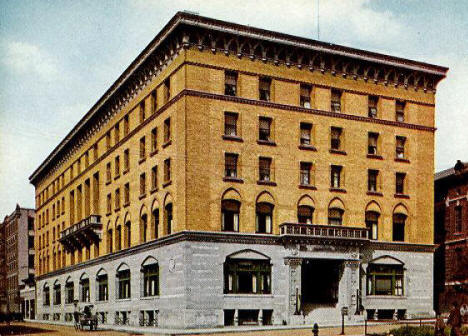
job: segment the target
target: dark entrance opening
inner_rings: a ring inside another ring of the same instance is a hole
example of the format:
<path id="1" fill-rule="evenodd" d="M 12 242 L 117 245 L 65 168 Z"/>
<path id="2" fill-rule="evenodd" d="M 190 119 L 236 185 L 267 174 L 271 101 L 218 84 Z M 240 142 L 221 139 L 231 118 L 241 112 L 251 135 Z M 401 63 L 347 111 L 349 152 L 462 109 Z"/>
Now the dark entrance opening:
<path id="1" fill-rule="evenodd" d="M 340 277 L 341 277 L 342 261 L 338 260 L 322 259 L 305 259 L 302 264 L 302 303 L 305 304 L 309 303 L 318 304 L 333 305 L 338 302 L 338 289 Z"/>

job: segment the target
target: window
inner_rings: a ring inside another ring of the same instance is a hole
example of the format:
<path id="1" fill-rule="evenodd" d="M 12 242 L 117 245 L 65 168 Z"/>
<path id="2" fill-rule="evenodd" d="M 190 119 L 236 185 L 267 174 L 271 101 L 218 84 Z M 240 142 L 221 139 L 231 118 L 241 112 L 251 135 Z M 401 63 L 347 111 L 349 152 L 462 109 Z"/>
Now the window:
<path id="1" fill-rule="evenodd" d="M 257 203 L 256 208 L 256 233 L 272 233 L 272 223 L 273 209 L 273 205 L 269 203 L 261 202 L 263 203 Z"/>
<path id="2" fill-rule="evenodd" d="M 107 214 L 110 214 L 112 210 L 112 207 L 111 203 L 112 201 L 112 197 L 110 193 L 107 196 Z"/>
<path id="3" fill-rule="evenodd" d="M 311 138 L 312 124 L 308 123 L 301 123 L 300 126 L 300 144 L 303 145 L 308 146 L 312 144 L 311 142 Z"/>
<path id="4" fill-rule="evenodd" d="M 170 81 L 170 78 L 166 78 L 163 84 L 164 101 L 166 104 L 169 100 L 171 95 Z"/>
<path id="5" fill-rule="evenodd" d="M 127 136 L 129 132 L 129 116 L 127 115 L 125 115 L 123 120 L 124 128 L 124 136 Z"/>
<path id="6" fill-rule="evenodd" d="M 115 126 L 114 133 L 114 143 L 117 144 L 120 140 L 120 128 L 118 122 Z"/>
<path id="7" fill-rule="evenodd" d="M 120 224 L 116 226 L 115 233 L 115 247 L 116 251 L 120 251 L 122 248 L 122 228 Z"/>
<path id="8" fill-rule="evenodd" d="M 145 173 L 141 173 L 143 174 L 140 174 L 140 196 L 142 196 L 146 194 L 146 177 Z"/>
<path id="9" fill-rule="evenodd" d="M 400 122 L 404 122 L 405 120 L 405 116 L 404 112 L 405 108 L 405 102 L 400 101 L 396 101 L 395 115 L 396 121 Z"/>
<path id="10" fill-rule="evenodd" d="M 259 140 L 264 141 L 271 141 L 271 125 L 272 119 L 270 118 L 264 117 L 260 117 L 259 120 Z"/>
<path id="11" fill-rule="evenodd" d="M 131 247 L 131 223 L 130 221 L 126 221 L 124 229 L 126 230 L 124 231 L 125 247 L 127 248 Z"/>
<path id="12" fill-rule="evenodd" d="M 129 171 L 130 163 L 129 165 L 130 160 L 129 153 L 129 149 L 125 149 L 124 152 L 124 172 L 125 172 Z"/>
<path id="13" fill-rule="evenodd" d="M 393 214 L 393 241 L 404 241 L 405 239 L 405 225 L 407 216 L 403 214 Z"/>
<path id="14" fill-rule="evenodd" d="M 237 113 L 225 112 L 224 134 L 224 135 L 229 136 L 237 136 L 237 125 L 238 115 Z"/>
<path id="15" fill-rule="evenodd" d="M 165 214 L 166 220 L 167 234 L 171 234 L 172 233 L 173 225 L 173 207 L 172 203 L 170 203 L 165 206 Z"/>
<path id="16" fill-rule="evenodd" d="M 155 90 L 151 92 L 151 102 L 152 110 L 151 108 L 152 113 L 155 113 L 157 109 L 157 95 L 156 90 Z"/>
<path id="17" fill-rule="evenodd" d="M 331 149 L 334 150 L 341 150 L 342 148 L 342 142 L 341 140 L 342 136 L 342 132 L 343 132 L 342 128 L 336 127 L 331 127 Z"/>
<path id="18" fill-rule="evenodd" d="M 159 235 L 159 220 L 160 222 L 159 215 L 159 209 L 157 208 L 152 211 L 152 220 L 154 232 L 154 238 L 157 239 Z"/>
<path id="19" fill-rule="evenodd" d="M 331 168 L 331 187 L 334 188 L 341 188 L 341 178 L 342 166 L 332 165 Z"/>
<path id="20" fill-rule="evenodd" d="M 370 264 L 367 271 L 368 295 L 380 295 L 403 296 L 403 265 L 386 265 Z"/>
<path id="21" fill-rule="evenodd" d="M 154 296 L 159 295 L 159 267 L 157 263 L 153 263 L 153 264 L 142 266 L 143 288 L 143 297 Z"/>
<path id="22" fill-rule="evenodd" d="M 454 208 L 455 212 L 455 232 L 458 233 L 462 232 L 462 225 L 463 221 L 462 216 L 462 208 L 461 206 L 457 206 Z"/>
<path id="23" fill-rule="evenodd" d="M 272 159 L 270 158 L 260 157 L 259 160 L 259 180 L 267 182 L 271 181 L 271 165 Z"/>
<path id="24" fill-rule="evenodd" d="M 145 119 L 145 103 L 143 100 L 141 103 L 140 101 L 139 108 L 139 119 L 140 123 L 143 123 Z"/>
<path id="25" fill-rule="evenodd" d="M 108 253 L 112 253 L 113 251 L 113 231 L 112 229 L 108 229 L 107 234 L 107 251 Z"/>
<path id="26" fill-rule="evenodd" d="M 311 86 L 306 84 L 301 84 L 300 87 L 300 106 L 307 108 L 311 108 Z"/>
<path id="27" fill-rule="evenodd" d="M 171 161 L 169 157 L 168 159 L 164 160 L 164 180 L 165 182 L 169 182 L 171 179 Z"/>
<path id="28" fill-rule="evenodd" d="M 120 157 L 118 156 L 116 156 L 115 161 L 115 170 L 114 168 L 115 172 L 115 177 L 118 177 L 120 174 Z"/>
<path id="29" fill-rule="evenodd" d="M 111 162 L 108 162 L 106 165 L 106 182 L 109 183 L 111 182 Z"/>
<path id="30" fill-rule="evenodd" d="M 74 285 L 73 281 L 69 280 L 68 280 L 65 285 L 65 302 L 66 304 L 70 304 L 74 302 Z"/>
<path id="31" fill-rule="evenodd" d="M 378 142 L 379 134 L 377 133 L 369 132 L 368 135 L 368 154 L 371 155 L 377 155 L 378 153 Z"/>
<path id="32" fill-rule="evenodd" d="M 302 205 L 298 206 L 297 211 L 298 223 L 305 224 L 312 224 L 313 220 L 313 216 L 314 208 L 310 206 L 305 205 Z"/>
<path id="33" fill-rule="evenodd" d="M 93 160 L 95 161 L 97 160 L 99 155 L 98 154 L 98 143 L 95 143 L 93 146 Z M 64 180 L 63 173 L 61 177 L 62 181 L 62 188 L 63 186 L 63 178 Z"/>
<path id="34" fill-rule="evenodd" d="M 328 224 L 331 225 L 342 225 L 343 223 L 343 218 L 344 210 L 337 208 L 330 208 L 328 212 Z"/>
<path id="35" fill-rule="evenodd" d="M 153 166 L 151 172 L 151 190 L 156 190 L 158 185 L 158 171 L 157 166 Z"/>
<path id="36" fill-rule="evenodd" d="M 115 210 L 121 209 L 120 208 L 120 188 L 117 188 L 115 191 Z"/>
<path id="37" fill-rule="evenodd" d="M 111 135 L 109 130 L 106 134 L 106 149 L 109 150 L 111 146 Z"/>
<path id="38" fill-rule="evenodd" d="M 90 302 L 90 283 L 89 278 L 84 279 L 80 280 L 81 290 L 81 302 Z"/>
<path id="39" fill-rule="evenodd" d="M 222 214 L 222 231 L 228 231 L 239 232 L 239 220 L 240 206 L 240 202 L 233 200 L 224 200 L 221 202 Z"/>
<path id="40" fill-rule="evenodd" d="M 271 78 L 263 77 L 261 77 L 259 83 L 259 99 L 265 101 L 270 101 L 271 99 Z"/>
<path id="41" fill-rule="evenodd" d="M 405 159 L 405 150 L 406 138 L 401 136 L 396 136 L 396 158 L 399 159 Z"/>
<path id="42" fill-rule="evenodd" d="M 312 185 L 311 176 L 311 170 L 312 164 L 309 162 L 301 162 L 300 165 L 300 184 L 303 185 Z"/>
<path id="43" fill-rule="evenodd" d="M 368 172 L 368 191 L 371 192 L 377 192 L 377 184 L 378 180 L 379 172 L 378 170 L 373 170 L 369 169 Z"/>
<path id="44" fill-rule="evenodd" d="M 373 240 L 377 240 L 378 238 L 378 222 L 380 214 L 374 211 L 367 211 L 365 214 L 365 218 L 366 226 L 369 231 L 369 238 Z"/>
<path id="45" fill-rule="evenodd" d="M 258 260 L 236 259 L 232 259 L 228 258 L 224 265 L 224 292 L 227 294 L 271 294 L 271 265 L 269 260 Z"/>
<path id="46" fill-rule="evenodd" d="M 237 164 L 238 156 L 237 154 L 229 153 L 225 153 L 225 177 L 228 177 L 237 178 Z"/>
<path id="47" fill-rule="evenodd" d="M 404 194 L 405 192 L 405 182 L 406 174 L 404 173 L 396 173 L 396 194 Z"/>
<path id="48" fill-rule="evenodd" d="M 237 72 L 231 71 L 226 71 L 225 74 L 225 95 L 234 96 L 236 96 L 237 92 L 237 80 L 238 76 Z"/>
<path id="49" fill-rule="evenodd" d="M 130 271 L 131 270 L 127 269 L 126 270 L 122 270 L 117 272 L 117 298 L 120 299 L 129 299 L 131 295 L 130 290 Z"/>
<path id="50" fill-rule="evenodd" d="M 143 136 L 140 140 L 140 160 L 141 160 L 145 159 L 146 155 L 146 150 L 145 137 Z"/>
<path id="51" fill-rule="evenodd" d="M 377 118 L 377 111 L 378 97 L 376 96 L 369 96 L 368 99 L 368 117 L 371 118 Z"/>
<path id="52" fill-rule="evenodd" d="M 54 287 L 54 297 L 53 304 L 56 305 L 60 305 L 61 303 L 61 285 L 59 284 L 55 284 Z"/>
<path id="53" fill-rule="evenodd" d="M 157 128 L 153 128 L 151 132 L 151 151 L 152 153 L 156 152 L 157 148 Z"/>
<path id="54" fill-rule="evenodd" d="M 146 214 L 142 214 L 140 220 L 140 236 L 141 242 L 146 242 L 148 239 L 148 234 L 147 236 L 148 229 L 148 225 L 147 216 Z"/>
<path id="55" fill-rule="evenodd" d="M 84 155 L 85 168 L 88 168 L 89 164 L 89 152 L 87 151 Z M 58 184 L 57 182 L 56 190 L 58 191 Z"/>
<path id="56" fill-rule="evenodd" d="M 98 275 L 96 280 L 97 284 L 97 289 L 98 293 L 97 298 L 98 301 L 108 301 L 108 275 L 106 274 L 100 274 L 102 275 Z"/>
<path id="57" fill-rule="evenodd" d="M 341 104 L 342 92 L 339 90 L 332 89 L 331 92 L 331 111 L 336 113 L 340 113 L 341 111 Z"/>
<path id="58" fill-rule="evenodd" d="M 166 143 L 170 141 L 171 137 L 171 120 L 170 118 L 166 118 L 164 122 L 164 142 Z"/>

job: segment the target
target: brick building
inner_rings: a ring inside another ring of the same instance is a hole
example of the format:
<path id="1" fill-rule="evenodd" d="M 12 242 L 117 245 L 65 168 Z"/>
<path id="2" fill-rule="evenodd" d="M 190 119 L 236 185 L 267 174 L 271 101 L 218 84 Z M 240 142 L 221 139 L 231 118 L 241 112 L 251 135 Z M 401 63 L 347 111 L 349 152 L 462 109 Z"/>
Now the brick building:
<path id="1" fill-rule="evenodd" d="M 4 222 L 0 222 L 0 313 L 7 313 L 7 291 L 6 270 L 6 256 L 5 233 L 5 227 Z"/>
<path id="2" fill-rule="evenodd" d="M 435 174 L 435 242 L 438 246 L 435 256 L 435 308 L 441 312 L 448 311 L 452 302 L 457 301 L 468 305 L 468 163 L 458 160 L 454 167 Z"/>
<path id="3" fill-rule="evenodd" d="M 24 309 L 25 305 L 20 298 L 20 290 L 24 285 L 24 281 L 29 279 L 34 278 L 34 227 L 35 209 L 21 208 L 18 204 L 15 209 L 10 215 L 5 217 L 2 225 L 3 245 L 2 250 L 5 260 L 2 277 L 5 279 L 4 288 L 6 296 L 6 312 L 15 313 L 25 313 Z M 30 303 L 34 306 L 34 302 Z"/>
<path id="4" fill-rule="evenodd" d="M 257 324 L 338 323 L 341 307 L 349 307 L 351 321 L 361 321 L 366 314 L 372 318 L 397 318 L 433 315 L 433 179 L 435 87 L 447 73 L 447 68 L 183 13 L 177 13 L 163 29 L 33 173 L 29 179 L 35 187 L 38 222 L 36 229 L 37 294 L 39 319 L 71 321 L 74 299 L 82 305 L 92 302 L 104 324 L 155 325 L 180 328 Z"/>

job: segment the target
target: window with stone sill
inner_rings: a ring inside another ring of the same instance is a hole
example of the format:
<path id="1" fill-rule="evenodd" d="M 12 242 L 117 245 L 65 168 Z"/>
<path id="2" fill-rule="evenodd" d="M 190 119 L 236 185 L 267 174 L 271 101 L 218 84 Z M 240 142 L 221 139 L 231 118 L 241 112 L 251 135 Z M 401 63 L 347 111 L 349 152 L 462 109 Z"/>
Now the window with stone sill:
<path id="1" fill-rule="evenodd" d="M 238 154 L 230 153 L 225 153 L 225 177 L 236 178 L 237 178 L 237 168 Z"/>
<path id="2" fill-rule="evenodd" d="M 333 165 L 331 167 L 331 184 L 330 184 L 332 188 L 341 188 L 342 184 L 341 182 L 342 178 L 341 178 L 343 166 Z"/>
<path id="3" fill-rule="evenodd" d="M 342 128 L 336 127 L 331 127 L 331 149 L 334 150 L 342 150 L 342 135 L 343 131 Z"/>
<path id="4" fill-rule="evenodd" d="M 224 265 L 224 294 L 271 294 L 271 265 L 269 260 L 237 260 L 228 258 Z"/>
<path id="5" fill-rule="evenodd" d="M 221 203 L 222 231 L 239 232 L 239 222 L 240 206 L 240 202 L 233 200 L 223 200 Z"/>
<path id="6" fill-rule="evenodd" d="M 129 119 L 128 115 L 125 115 L 123 121 L 123 125 L 124 125 L 123 129 L 124 133 L 124 136 L 127 136 L 129 132 Z"/>
<path id="7" fill-rule="evenodd" d="M 96 277 L 98 295 L 97 296 L 97 301 L 108 301 L 108 275 L 106 274 L 101 274 Z"/>
<path id="8" fill-rule="evenodd" d="M 330 208 L 328 212 L 328 224 L 331 225 L 341 225 L 343 224 L 343 220 L 344 210 L 337 208 Z"/>
<path id="9" fill-rule="evenodd" d="M 300 184 L 303 185 L 311 185 L 313 184 L 311 178 L 311 172 L 312 164 L 309 162 L 301 162 L 300 165 Z"/>
<path id="10" fill-rule="evenodd" d="M 405 241 L 405 229 L 407 216 L 406 215 L 397 213 L 393 215 L 393 226 L 392 235 L 393 241 Z"/>
<path id="11" fill-rule="evenodd" d="M 163 81 L 163 86 L 164 102 L 166 103 L 170 100 L 171 94 L 171 87 L 170 78 L 166 78 L 164 82 Z"/>
<path id="12" fill-rule="evenodd" d="M 368 169 L 368 191 L 371 192 L 377 192 L 378 188 L 378 183 L 379 171 L 377 170 Z"/>
<path id="13" fill-rule="evenodd" d="M 300 106 L 306 108 L 311 108 L 311 86 L 306 84 L 301 84 L 300 87 Z"/>
<path id="14" fill-rule="evenodd" d="M 144 159 L 146 156 L 146 143 L 144 135 L 141 139 L 140 137 L 140 151 L 139 156 L 140 160 Z"/>
<path id="15" fill-rule="evenodd" d="M 145 103 L 143 100 L 141 103 L 140 101 L 139 108 L 139 120 L 140 124 L 143 123 L 146 117 L 145 114 Z"/>
<path id="16" fill-rule="evenodd" d="M 259 180 L 265 182 L 269 182 L 272 180 L 271 171 L 271 165 L 272 159 L 270 158 L 261 157 L 260 159 L 259 157 Z"/>
<path id="17" fill-rule="evenodd" d="M 301 123 L 300 126 L 300 144 L 303 145 L 308 146 L 312 145 L 311 138 L 312 128 L 312 124 L 308 123 Z"/>
<path id="18" fill-rule="evenodd" d="M 115 158 L 114 167 L 115 172 L 115 176 L 119 176 L 120 174 L 120 156 L 116 156 Z"/>
<path id="19" fill-rule="evenodd" d="M 106 182 L 109 183 L 111 182 L 111 164 L 109 161 L 106 165 Z"/>
<path id="20" fill-rule="evenodd" d="M 155 296 L 159 295 L 159 266 L 156 262 L 151 264 L 142 266 L 142 270 L 141 271 L 143 280 L 142 287 L 143 285 L 142 292 L 142 296 L 145 297 Z"/>
<path id="21" fill-rule="evenodd" d="M 164 182 L 169 182 L 171 179 L 171 161 L 169 157 L 168 159 L 164 160 Z"/>
<path id="22" fill-rule="evenodd" d="M 378 153 L 378 142 L 379 134 L 377 133 L 369 132 L 368 135 L 368 154 L 371 155 L 377 155 Z"/>
<path id="23" fill-rule="evenodd" d="M 238 76 L 237 72 L 233 71 L 225 71 L 225 95 L 234 96 L 238 95 L 237 94 L 237 82 Z"/>
<path id="24" fill-rule="evenodd" d="M 405 120 L 405 116 L 404 112 L 406 103 L 401 101 L 396 101 L 395 114 L 396 121 L 400 122 L 404 122 Z"/>
<path id="25" fill-rule="evenodd" d="M 116 143 L 117 144 L 120 140 L 120 128 L 118 122 L 115 126 L 114 131 L 114 143 Z"/>
<path id="26" fill-rule="evenodd" d="M 396 194 L 405 194 L 405 186 L 406 174 L 404 173 L 396 173 Z"/>
<path id="27" fill-rule="evenodd" d="M 171 137 L 171 120 L 170 118 L 166 118 L 164 122 L 164 142 L 166 143 L 170 141 Z"/>
<path id="28" fill-rule="evenodd" d="M 143 174 L 140 174 L 140 195 L 145 195 L 146 193 L 146 177 L 145 173 L 141 173 Z"/>
<path id="29" fill-rule="evenodd" d="M 124 172 L 129 171 L 130 165 L 129 149 L 128 148 L 124 150 Z"/>
<path id="30" fill-rule="evenodd" d="M 313 222 L 313 218 L 314 208 L 310 206 L 304 205 L 300 205 L 297 209 L 297 213 L 298 223 L 303 224 L 312 224 Z"/>
<path id="31" fill-rule="evenodd" d="M 332 89 L 331 92 L 331 111 L 336 113 L 340 113 L 341 111 L 341 107 L 342 93 L 340 90 Z"/>
<path id="32" fill-rule="evenodd" d="M 238 114 L 236 113 L 229 112 L 225 112 L 224 134 L 224 135 L 228 136 L 232 136 L 234 137 L 238 136 L 237 128 Z"/>
<path id="33" fill-rule="evenodd" d="M 151 172 L 151 190 L 153 190 L 157 189 L 158 183 L 158 168 L 157 166 L 153 166 Z"/>
<path id="34" fill-rule="evenodd" d="M 107 214 L 111 213 L 112 209 L 112 197 L 110 193 L 107 196 Z"/>
<path id="35" fill-rule="evenodd" d="M 259 120 L 259 140 L 264 141 L 272 141 L 271 133 L 271 129 L 272 119 L 267 117 L 260 117 Z"/>
<path id="36" fill-rule="evenodd" d="M 265 101 L 270 101 L 271 99 L 271 78 L 263 77 L 261 77 L 259 81 L 259 99 Z"/>
<path id="37" fill-rule="evenodd" d="M 378 112 L 377 108 L 378 102 L 378 97 L 376 96 L 369 96 L 368 99 L 368 117 L 371 118 L 377 118 L 377 114 Z"/>
<path id="38" fill-rule="evenodd" d="M 404 296 L 403 284 L 404 272 L 402 265 L 387 265 L 369 264 L 367 271 L 367 295 L 375 295 L 398 296 Z"/>
<path id="39" fill-rule="evenodd" d="M 154 153 L 157 149 L 157 128 L 153 128 L 151 132 L 151 152 Z"/>
<path id="40" fill-rule="evenodd" d="M 368 211 L 365 213 L 365 217 L 366 227 L 369 231 L 369 238 L 373 240 L 377 240 L 378 238 L 378 222 L 380 215 L 380 214 L 374 211 Z"/>
<path id="41" fill-rule="evenodd" d="M 118 271 L 116 276 L 117 280 L 117 299 L 128 299 L 131 297 L 130 286 L 130 270 L 121 270 L 123 271 Z"/>
<path id="42" fill-rule="evenodd" d="M 273 204 L 263 202 L 256 204 L 256 233 L 264 233 L 268 234 L 272 233 L 273 208 L 274 208 Z"/>
<path id="43" fill-rule="evenodd" d="M 399 159 L 405 159 L 405 152 L 406 138 L 401 136 L 396 136 L 396 158 Z"/>

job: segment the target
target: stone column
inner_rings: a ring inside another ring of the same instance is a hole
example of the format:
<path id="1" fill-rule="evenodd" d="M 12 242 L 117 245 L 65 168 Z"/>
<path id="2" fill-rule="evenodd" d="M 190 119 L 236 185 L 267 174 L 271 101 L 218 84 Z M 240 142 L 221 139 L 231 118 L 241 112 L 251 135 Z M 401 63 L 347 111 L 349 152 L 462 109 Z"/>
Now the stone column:
<path id="1" fill-rule="evenodd" d="M 359 307 L 357 306 L 358 302 L 359 278 L 359 270 L 360 260 L 346 260 L 344 264 L 345 264 L 345 273 L 347 281 L 346 282 L 346 300 L 342 304 L 349 306 L 349 316 L 354 315 Z"/>
<path id="2" fill-rule="evenodd" d="M 234 314 L 234 326 L 238 326 L 239 324 L 238 313 L 238 309 L 235 309 Z"/>
<path id="3" fill-rule="evenodd" d="M 302 258 L 289 258 L 285 260 L 285 264 L 289 266 L 289 282 L 288 305 L 288 319 L 291 320 L 292 315 L 300 315 L 301 305 L 301 295 L 302 291 L 301 284 L 302 270 L 301 272 L 302 264 Z"/>

